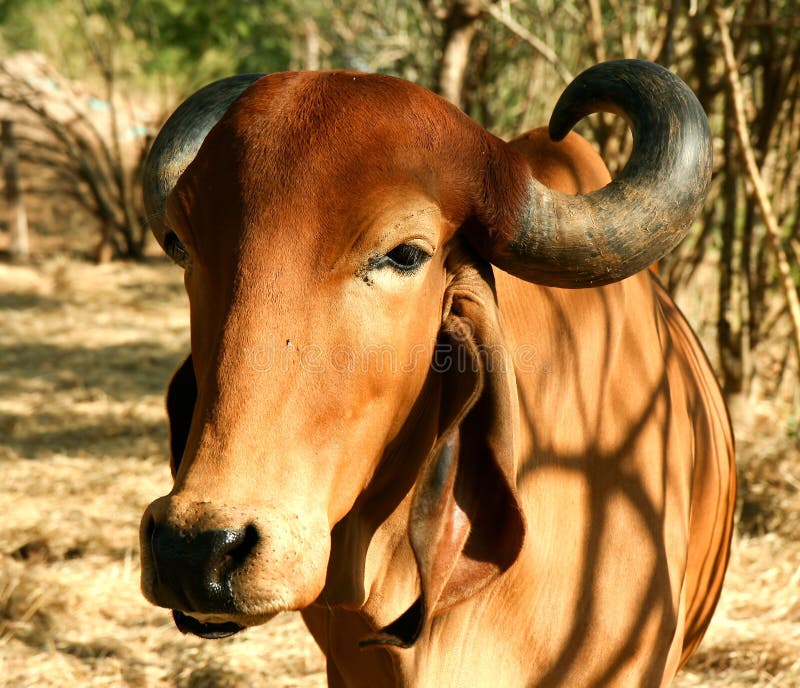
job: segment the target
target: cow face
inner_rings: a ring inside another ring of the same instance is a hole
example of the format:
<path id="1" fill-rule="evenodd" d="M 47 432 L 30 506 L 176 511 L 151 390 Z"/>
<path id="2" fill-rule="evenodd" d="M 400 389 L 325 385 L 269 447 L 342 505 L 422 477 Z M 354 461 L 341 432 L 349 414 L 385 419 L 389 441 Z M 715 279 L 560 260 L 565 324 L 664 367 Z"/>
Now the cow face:
<path id="1" fill-rule="evenodd" d="M 464 191 L 473 183 L 470 170 L 453 167 L 436 177 L 431 170 L 442 167 L 441 152 L 419 144 L 438 136 L 430 112 L 410 123 L 379 115 L 380 98 L 348 79 L 339 84 L 335 106 L 329 103 L 313 128 L 306 119 L 319 118 L 324 91 L 295 85 L 293 103 L 284 102 L 285 83 L 262 82 L 236 104 L 209 136 L 167 200 L 166 221 L 172 242 L 180 242 L 191 311 L 192 354 L 175 375 L 168 396 L 172 436 L 174 488 L 148 508 L 142 523 L 143 592 L 151 601 L 180 611 L 178 624 L 202 634 L 218 635 L 230 627 L 263 622 L 279 611 L 306 607 L 320 595 L 326 580 L 331 531 L 370 484 L 389 448 L 407 442 L 409 416 L 415 408 L 413 454 L 405 460 L 418 468 L 436 438 L 439 394 L 429 370 L 442 321 L 453 233 L 470 212 Z M 449 107 L 430 96 L 437 108 Z"/>

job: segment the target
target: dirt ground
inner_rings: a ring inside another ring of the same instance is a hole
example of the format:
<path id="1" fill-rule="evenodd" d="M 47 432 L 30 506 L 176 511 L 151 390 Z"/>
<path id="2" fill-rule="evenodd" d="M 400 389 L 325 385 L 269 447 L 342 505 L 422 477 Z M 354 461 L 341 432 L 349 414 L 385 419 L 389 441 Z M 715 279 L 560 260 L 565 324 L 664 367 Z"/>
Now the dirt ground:
<path id="1" fill-rule="evenodd" d="M 188 313 L 179 270 L 165 264 L 95 266 L 60 258 L 32 267 L 0 266 L 0 642 L 0 688 L 57 686 L 219 688 L 239 686 L 311 687 L 325 685 L 324 662 L 297 615 L 282 615 L 267 625 L 218 642 L 179 635 L 167 612 L 146 604 L 139 592 L 137 528 L 142 510 L 154 497 L 167 492 L 169 484 L 163 393 L 167 379 L 188 349 Z M 766 406 L 748 410 L 739 438 L 743 501 L 740 524 L 723 599 L 702 647 L 674 685 L 684 687 L 800 686 L 800 459 L 794 439 L 785 430 L 786 409 Z"/>

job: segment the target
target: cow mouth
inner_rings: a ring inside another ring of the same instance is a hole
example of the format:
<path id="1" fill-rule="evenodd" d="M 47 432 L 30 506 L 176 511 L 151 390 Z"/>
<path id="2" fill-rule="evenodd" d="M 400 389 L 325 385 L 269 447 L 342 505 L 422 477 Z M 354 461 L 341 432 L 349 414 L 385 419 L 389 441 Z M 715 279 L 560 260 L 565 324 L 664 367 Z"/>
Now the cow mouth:
<path id="1" fill-rule="evenodd" d="M 178 610 L 172 610 L 173 619 L 178 629 L 181 633 L 188 634 L 190 633 L 205 639 L 219 639 L 231 636 L 243 630 L 244 627 L 234 622 L 225 622 L 221 623 L 205 622 L 199 620 Z"/>

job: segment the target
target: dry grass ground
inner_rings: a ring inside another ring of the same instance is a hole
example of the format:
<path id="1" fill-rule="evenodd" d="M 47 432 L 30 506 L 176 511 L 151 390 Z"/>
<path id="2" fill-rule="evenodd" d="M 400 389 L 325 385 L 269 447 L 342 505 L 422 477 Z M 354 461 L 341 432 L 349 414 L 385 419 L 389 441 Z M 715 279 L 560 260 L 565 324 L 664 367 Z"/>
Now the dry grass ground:
<path id="1" fill-rule="evenodd" d="M 262 627 L 217 643 L 179 635 L 166 612 L 145 604 L 138 591 L 138 521 L 145 504 L 168 489 L 163 389 L 168 377 L 188 348 L 188 316 L 179 272 L 166 265 L 112 265 L 100 267 L 58 259 L 31 268 L 0 265 L 0 637 L 0 688 L 33 686 L 173 686 L 183 688 L 250 686 L 324 686 L 324 662 L 296 615 L 285 615 Z M 736 688 L 747 686 L 800 686 L 800 459 L 769 407 L 749 414 L 744 434 L 740 433 L 745 505 L 725 593 L 707 639 L 675 685 Z"/>
<path id="2" fill-rule="evenodd" d="M 168 613 L 146 604 L 138 591 L 138 523 L 142 510 L 152 498 L 167 491 L 170 478 L 165 456 L 166 436 L 163 406 L 164 383 L 188 348 L 188 318 L 180 272 L 166 266 L 113 265 L 98 267 L 60 260 L 35 268 L 0 267 L 0 605 L 0 687 L 54 686 L 174 686 L 182 688 L 229 688 L 249 685 L 310 687 L 324 685 L 324 661 L 297 616 L 285 615 L 266 627 L 213 644 L 177 633 Z"/>

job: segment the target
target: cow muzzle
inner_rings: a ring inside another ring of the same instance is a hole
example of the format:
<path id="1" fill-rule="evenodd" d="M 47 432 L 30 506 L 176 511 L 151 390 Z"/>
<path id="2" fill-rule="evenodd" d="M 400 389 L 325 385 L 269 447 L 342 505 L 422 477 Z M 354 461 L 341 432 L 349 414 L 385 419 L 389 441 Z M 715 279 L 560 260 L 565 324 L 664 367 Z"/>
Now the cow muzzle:
<path id="1" fill-rule="evenodd" d="M 168 496 L 155 501 L 145 512 L 140 529 L 143 594 L 153 603 L 173 610 L 173 617 L 179 630 L 206 638 L 222 638 L 237 632 L 248 626 L 264 623 L 281 611 L 301 609 L 314 601 L 324 585 L 329 545 L 328 528 L 311 528 L 312 519 L 274 509 L 232 506 Z"/>

